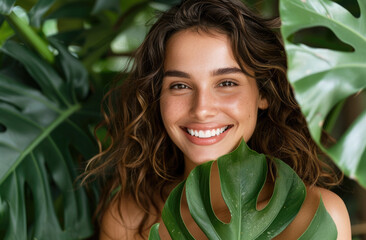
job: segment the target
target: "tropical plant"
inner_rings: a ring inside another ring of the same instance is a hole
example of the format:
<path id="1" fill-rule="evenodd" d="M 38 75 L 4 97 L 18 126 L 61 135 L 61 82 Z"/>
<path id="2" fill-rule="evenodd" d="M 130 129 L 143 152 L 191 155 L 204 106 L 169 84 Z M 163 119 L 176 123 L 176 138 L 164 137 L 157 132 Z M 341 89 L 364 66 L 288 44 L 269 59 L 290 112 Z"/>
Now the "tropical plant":
<path id="1" fill-rule="evenodd" d="M 290 167 L 280 160 L 275 160 L 277 174 L 273 193 L 269 202 L 264 209 L 257 210 L 257 198 L 266 181 L 267 173 L 267 161 L 265 155 L 259 154 L 252 150 L 242 141 L 239 147 L 233 152 L 223 156 L 217 160 L 221 186 L 222 195 L 231 213 L 230 223 L 225 223 L 218 219 L 212 209 L 210 198 L 210 174 L 213 161 L 198 166 L 191 172 L 186 180 L 178 185 L 169 196 L 163 209 L 162 217 L 172 239 L 194 239 L 185 226 L 180 213 L 180 204 L 183 190 L 185 185 L 186 196 L 189 209 L 192 216 L 195 221 L 209 239 L 272 239 L 285 229 L 297 214 L 305 198 L 306 193 L 305 186 L 302 181 Z M 321 200 L 317 211 L 307 230 L 299 239 L 336 239 L 337 231 L 333 221 L 325 209 Z M 159 223 L 151 228 L 149 239 L 160 239 L 158 231 Z"/>
<path id="2" fill-rule="evenodd" d="M 85 127 L 90 116 L 87 110 L 82 104 L 88 96 L 89 90 L 88 73 L 81 63 L 70 54 L 59 41 L 48 39 L 58 53 L 56 57 L 50 52 L 45 42 L 27 25 L 13 13 L 9 13 L 7 20 L 40 55 L 38 55 L 23 44 L 10 39 L 3 44 L 1 51 L 6 54 L 2 56 L 3 67 L 0 72 L 0 121 L 2 128 L 0 135 L 0 149 L 1 153 L 0 170 L 0 210 L 1 221 L 0 238 L 5 239 L 25 239 L 29 238 L 48 239 L 80 239 L 91 235 L 92 229 L 89 206 L 85 189 L 73 186 L 74 179 L 79 175 L 73 156 L 80 152 L 85 158 L 90 158 L 95 151 L 95 145 Z"/>
<path id="3" fill-rule="evenodd" d="M 164 10 L 177 1 L 161 0 L 82 0 L 67 1 L 45 0 L 2 0 L 0 4 L 0 233 L 0 239 L 85 239 L 93 233 L 90 210 L 94 204 L 75 180 L 80 173 L 81 161 L 90 158 L 97 149 L 91 137 L 91 128 L 99 119 L 99 104 L 105 86 L 123 66 L 144 37 L 149 27 L 146 23 L 152 19 L 156 10 Z M 345 98 L 364 89 L 365 85 L 361 75 L 365 73 L 364 60 L 365 31 L 364 27 L 366 4 L 358 0 L 361 11 L 360 18 L 354 17 L 337 4 L 328 0 L 281 0 L 282 31 L 289 59 L 289 78 L 293 83 L 298 99 L 308 120 L 314 138 L 320 145 L 319 136 L 321 129 L 318 125 L 331 126 Z M 215 217 L 210 207 L 207 193 L 211 162 L 197 168 L 186 180 L 187 195 L 193 217 L 209 236 L 226 239 L 230 236 L 239 236 L 242 229 L 253 228 L 255 221 L 260 222 L 253 230 L 243 231 L 242 240 L 252 236 L 260 239 L 276 235 L 297 213 L 304 197 L 303 185 L 297 179 L 292 182 L 281 183 L 281 177 L 277 179 L 275 192 L 269 205 L 261 211 L 256 210 L 254 202 L 245 198 L 257 195 L 265 180 L 266 172 L 263 156 L 255 154 L 243 144 L 235 152 L 219 159 L 218 162 L 225 199 L 232 214 L 232 223 L 224 224 Z M 365 111 L 339 142 L 330 148 L 324 148 L 348 175 L 357 179 L 365 186 L 366 176 L 365 144 L 361 138 L 365 133 Z M 352 47 L 353 52 L 343 52 L 313 48 L 292 42 L 292 35 L 301 29 L 319 24 L 329 28 L 341 39 Z M 179 207 L 183 183 L 169 196 L 162 217 L 172 223 L 167 225 L 171 232 L 178 232 L 183 235 L 173 235 L 179 239 L 192 239 L 180 218 Z M 334 226 L 321 202 L 318 211 L 303 239 L 312 239 L 309 235 L 316 233 L 317 240 L 322 232 L 314 230 L 314 226 Z M 246 174 L 237 175 L 240 168 L 243 172 L 248 165 L 256 167 L 257 184 L 244 185 Z M 294 176 L 293 172 L 278 159 L 279 176 Z M 237 188 L 227 188 L 225 184 L 232 181 L 239 181 Z M 240 187 L 251 188 L 251 194 L 242 194 Z M 335 85 L 335 89 L 325 93 L 319 91 Z M 158 238 L 156 225 L 152 231 L 151 237 Z M 299 194 L 288 196 L 289 187 Z M 231 203 L 234 198 L 242 204 L 238 207 Z M 237 166 L 226 170 L 222 164 Z M 258 163 L 248 160 L 247 156 L 257 159 Z M 265 212 L 272 218 L 260 218 Z M 93 189 L 94 199 L 98 196 L 97 189 Z M 200 205 L 205 211 L 192 208 Z M 309 98 L 315 100 L 309 104 Z M 347 81 L 340 81 L 343 76 Z"/>
<path id="4" fill-rule="evenodd" d="M 14 70 L 19 71 L 17 76 L 6 72 L 0 73 L 1 111 L 0 122 L 4 125 L 0 140 L 1 146 L 1 188 L 0 192 L 3 217 L 9 221 L 2 226 L 7 230 L 7 234 L 16 235 L 24 239 L 27 234 L 43 238 L 59 239 L 62 233 L 67 238 L 78 238 L 89 235 L 91 230 L 85 191 L 80 188 L 73 191 L 73 180 L 78 174 L 72 159 L 71 146 L 86 157 L 90 157 L 95 146 L 88 135 L 77 123 L 85 118 L 82 114 L 82 107 L 79 101 L 87 96 L 88 90 L 87 76 L 84 68 L 56 42 L 53 44 L 59 52 L 57 59 L 59 67 L 64 69 L 65 78 L 61 77 L 52 67 L 49 63 L 37 56 L 19 43 L 8 41 L 1 50 L 13 59 L 7 58 L 8 63 L 14 65 L 21 63 L 24 67 L 14 66 Z M 37 87 L 33 88 L 21 81 L 25 78 L 32 78 Z M 32 227 L 27 229 L 27 217 L 35 222 Z M 53 206 L 59 204 L 66 207 L 56 212 Z M 22 68 L 27 69 L 28 77 Z M 44 228 L 45 223 L 51 227 Z"/>
<path id="5" fill-rule="evenodd" d="M 0 204 L 0 239 L 84 239 L 93 233 L 90 210 L 95 208 L 94 204 L 76 179 L 82 171 L 82 161 L 91 158 L 96 152 L 96 145 L 92 137 L 91 130 L 99 119 L 99 108 L 103 87 L 103 80 L 109 74 L 111 65 L 104 63 L 130 55 L 136 44 L 132 39 L 136 34 L 133 30 L 138 29 L 138 35 L 144 35 L 147 28 L 145 22 L 152 17 L 155 8 L 166 8 L 166 5 L 149 1 L 53 1 L 23 1 L 8 0 L 0 2 L 0 42 L 1 46 L 0 59 Z M 128 39 L 120 52 L 113 51 L 126 35 Z M 97 199 L 97 189 L 93 188 L 93 192 Z"/>
<path id="6" fill-rule="evenodd" d="M 360 11 L 360 16 L 356 17 L 340 5 L 331 0 L 280 0 L 280 11 L 282 23 L 282 34 L 284 39 L 288 61 L 288 77 L 296 93 L 296 97 L 307 120 L 312 137 L 317 143 L 334 161 L 347 176 L 358 181 L 362 186 L 366 187 L 366 143 L 364 139 L 366 135 L 366 113 L 365 109 L 335 144 L 329 147 L 322 146 L 320 133 L 324 130 L 330 132 L 336 120 L 345 101 L 349 98 L 364 91 L 366 84 L 365 78 L 366 74 L 366 30 L 365 26 L 366 18 L 366 2 L 362 0 L 357 0 Z M 326 48 L 317 48 L 293 42 L 293 36 L 301 30 L 321 26 L 329 29 L 347 47 L 338 50 Z"/>

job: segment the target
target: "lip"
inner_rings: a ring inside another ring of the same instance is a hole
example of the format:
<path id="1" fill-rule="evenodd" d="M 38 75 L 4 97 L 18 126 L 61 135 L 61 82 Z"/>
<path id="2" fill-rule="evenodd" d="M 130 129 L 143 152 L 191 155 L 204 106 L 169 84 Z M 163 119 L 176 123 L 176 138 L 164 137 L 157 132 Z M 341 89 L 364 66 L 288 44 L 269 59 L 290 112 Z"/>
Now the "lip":
<path id="1" fill-rule="evenodd" d="M 223 125 L 212 127 L 214 126 L 194 126 L 190 125 L 189 127 L 182 127 L 181 128 L 188 140 L 197 145 L 211 145 L 216 143 L 220 141 L 226 136 L 233 126 L 234 125 Z M 201 130 L 205 131 L 206 130 L 210 130 L 224 127 L 227 126 L 228 126 L 228 130 L 227 128 L 224 132 L 217 136 L 213 136 L 208 138 L 199 138 L 195 136 L 190 135 L 187 131 L 187 128 L 193 129 L 196 130 Z"/>

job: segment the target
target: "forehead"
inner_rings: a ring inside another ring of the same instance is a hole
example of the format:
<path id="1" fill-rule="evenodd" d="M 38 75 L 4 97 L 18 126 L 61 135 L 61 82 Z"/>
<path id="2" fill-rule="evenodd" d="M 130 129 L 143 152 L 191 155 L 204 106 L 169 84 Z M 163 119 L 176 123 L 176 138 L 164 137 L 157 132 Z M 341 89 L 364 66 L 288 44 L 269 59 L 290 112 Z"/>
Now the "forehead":
<path id="1" fill-rule="evenodd" d="M 165 69 L 170 68 L 184 67 L 194 69 L 199 68 L 203 70 L 207 68 L 230 67 L 239 67 L 239 65 L 235 59 L 231 46 L 229 37 L 227 35 L 213 31 L 209 31 L 209 32 L 192 29 L 186 29 L 178 32 L 172 35 L 167 42 L 165 56 L 164 67 Z"/>

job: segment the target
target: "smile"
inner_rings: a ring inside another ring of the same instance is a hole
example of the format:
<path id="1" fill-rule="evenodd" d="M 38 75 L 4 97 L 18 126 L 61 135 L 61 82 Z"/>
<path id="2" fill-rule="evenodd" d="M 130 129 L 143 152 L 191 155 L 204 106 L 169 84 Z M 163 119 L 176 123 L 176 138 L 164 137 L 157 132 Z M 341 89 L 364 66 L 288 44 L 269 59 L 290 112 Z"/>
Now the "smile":
<path id="1" fill-rule="evenodd" d="M 218 136 L 225 132 L 228 129 L 232 127 L 232 126 L 229 125 L 221 128 L 205 130 L 198 130 L 186 128 L 187 133 L 188 133 L 192 136 L 199 138 L 210 138 L 216 136 Z"/>

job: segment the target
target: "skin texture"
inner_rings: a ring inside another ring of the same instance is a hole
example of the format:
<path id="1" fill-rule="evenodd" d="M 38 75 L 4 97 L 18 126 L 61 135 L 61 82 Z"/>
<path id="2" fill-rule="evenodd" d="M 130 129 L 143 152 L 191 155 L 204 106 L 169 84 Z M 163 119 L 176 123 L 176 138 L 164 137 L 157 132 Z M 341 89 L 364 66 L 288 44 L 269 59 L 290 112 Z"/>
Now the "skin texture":
<path id="1" fill-rule="evenodd" d="M 183 153 L 185 161 L 185 176 L 197 165 L 216 158 L 233 150 L 243 137 L 247 142 L 252 135 L 255 128 L 258 109 L 264 109 L 268 107 L 268 101 L 260 96 L 255 80 L 234 69 L 240 69 L 233 56 L 227 36 L 213 32 L 209 34 L 188 29 L 174 34 L 168 41 L 164 66 L 165 73 L 160 101 L 161 115 L 166 129 L 170 137 Z M 346 240 L 351 238 L 350 222 L 347 210 L 342 200 L 335 194 L 328 190 L 316 187 L 307 187 L 307 195 L 304 203 L 299 213 L 294 220 L 276 239 L 297 239 L 307 228 L 317 209 L 321 195 L 326 208 L 336 224 L 338 231 L 338 239 Z M 100 239 L 141 239 L 136 233 L 139 222 L 143 216 L 143 212 L 137 206 L 132 199 L 127 196 L 121 203 L 111 203 L 103 218 Z M 218 171 L 216 164 L 214 164 L 211 177 L 211 193 L 213 208 L 217 216 L 224 222 L 230 222 L 230 214 L 220 194 Z M 193 236 L 197 239 L 207 239 L 195 223 L 188 212 L 187 203 L 183 201 L 181 208 L 183 219 Z M 217 129 L 226 126 L 230 126 L 228 130 L 220 135 L 209 138 L 197 139 L 186 133 L 187 128 L 199 130 Z M 257 205 L 259 209 L 265 207 L 271 196 L 274 185 L 267 181 L 259 197 Z M 160 218 L 161 227 L 159 231 L 162 239 L 171 239 Z M 153 213 L 149 222 L 153 223 L 155 217 Z M 144 233 L 146 239 L 150 229 L 146 229 Z M 123 223 L 117 211 L 122 212 Z M 159 205 L 162 210 L 164 203 L 160 202 Z"/>
<path id="2" fill-rule="evenodd" d="M 167 51 L 164 66 L 165 75 L 160 100 L 161 114 L 164 124 L 169 136 L 185 155 L 186 174 L 196 166 L 207 161 L 215 159 L 233 150 L 243 137 L 247 142 L 255 129 L 258 108 L 265 109 L 268 105 L 267 100 L 260 97 L 255 79 L 246 76 L 240 69 L 239 64 L 234 60 L 227 36 L 216 34 L 208 35 L 207 33 L 197 32 L 187 30 L 177 33 L 170 38 L 167 44 Z M 221 135 L 208 139 L 200 139 L 187 137 L 186 128 L 205 131 L 224 127 L 231 126 Z"/>

